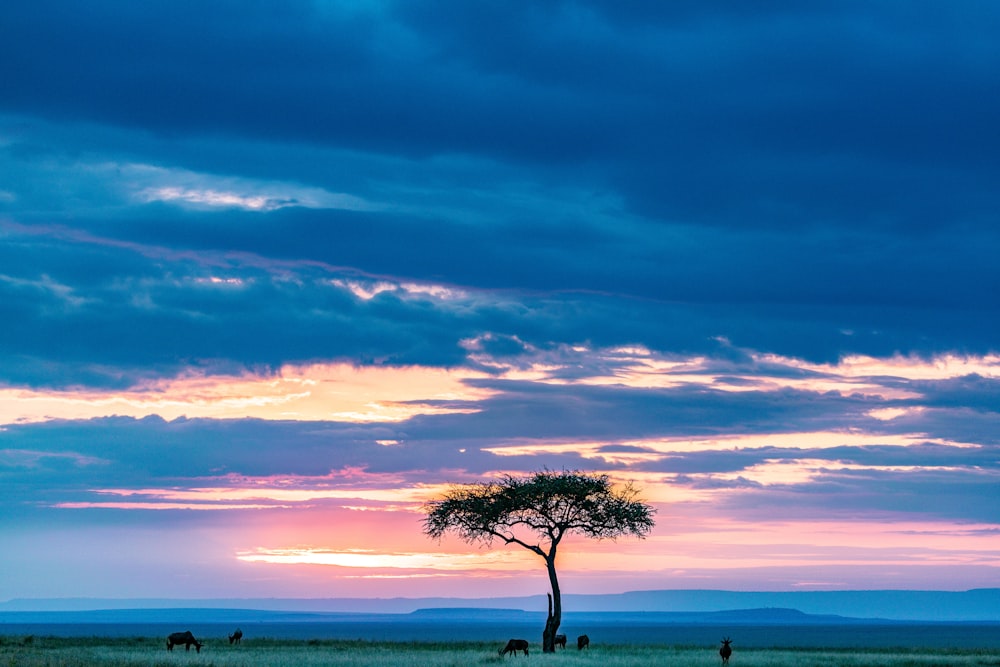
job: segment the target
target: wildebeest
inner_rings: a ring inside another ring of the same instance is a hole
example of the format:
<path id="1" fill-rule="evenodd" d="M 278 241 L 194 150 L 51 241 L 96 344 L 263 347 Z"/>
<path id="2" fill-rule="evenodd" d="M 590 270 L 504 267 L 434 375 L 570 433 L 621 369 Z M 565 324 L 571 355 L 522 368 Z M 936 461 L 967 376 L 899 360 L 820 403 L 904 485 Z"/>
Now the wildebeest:
<path id="1" fill-rule="evenodd" d="M 578 650 L 582 650 L 584 647 L 589 649 L 589 645 L 590 641 L 588 635 L 585 634 L 578 636 L 577 641 Z"/>
<path id="2" fill-rule="evenodd" d="M 567 644 L 567 636 L 564 634 L 555 634 L 553 642 L 555 647 L 561 645 L 564 650 Z"/>
<path id="3" fill-rule="evenodd" d="M 722 665 L 728 665 L 732 650 L 731 646 L 732 640 L 728 638 L 721 639 L 722 646 L 719 651 L 722 661 Z"/>
<path id="4" fill-rule="evenodd" d="M 172 651 L 174 645 L 185 645 L 185 649 L 189 651 L 192 644 L 196 646 L 196 652 L 200 653 L 200 649 L 203 645 L 202 643 L 198 642 L 190 631 L 186 631 L 184 632 L 176 632 L 169 635 L 167 639 L 167 649 Z"/>
<path id="5" fill-rule="evenodd" d="M 243 634 L 241 629 L 237 628 L 235 632 L 228 636 L 230 644 L 240 644 Z"/>
<path id="6" fill-rule="evenodd" d="M 502 657 L 509 653 L 516 655 L 516 651 L 522 650 L 527 657 L 529 653 L 529 641 L 522 639 L 512 639 L 507 642 L 506 646 L 499 650 L 499 655 Z"/>

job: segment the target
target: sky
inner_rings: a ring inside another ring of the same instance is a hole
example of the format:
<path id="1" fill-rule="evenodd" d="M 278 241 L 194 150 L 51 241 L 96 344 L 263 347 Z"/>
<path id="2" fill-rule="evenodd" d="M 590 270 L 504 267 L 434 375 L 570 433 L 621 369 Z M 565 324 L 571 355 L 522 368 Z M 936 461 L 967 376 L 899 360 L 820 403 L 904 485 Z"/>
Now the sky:
<path id="1" fill-rule="evenodd" d="M 479 597 L 542 594 L 548 587 L 542 560 L 523 549 L 425 537 L 422 506 L 454 485 L 547 469 L 595 472 L 635 486 L 656 512 L 652 534 L 604 542 L 568 537 L 557 561 L 564 594 L 708 588 L 754 591 L 873 589 L 959 590 L 1000 586 L 1000 86 L 1000 4 L 989 0 L 695 2 L 398 0 L 66 2 L 40 0 L 3 6 L 0 35 L 0 599 L 63 597 Z"/>

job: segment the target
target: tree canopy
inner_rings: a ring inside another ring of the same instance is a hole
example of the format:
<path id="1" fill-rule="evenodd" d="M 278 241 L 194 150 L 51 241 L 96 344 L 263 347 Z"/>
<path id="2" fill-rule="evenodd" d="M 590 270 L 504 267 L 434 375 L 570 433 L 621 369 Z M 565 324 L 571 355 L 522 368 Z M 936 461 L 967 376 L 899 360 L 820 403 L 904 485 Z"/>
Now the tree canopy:
<path id="1" fill-rule="evenodd" d="M 467 542 L 491 546 L 495 540 L 518 545 L 542 557 L 545 561 L 552 589 L 553 604 L 543 635 L 543 650 L 555 650 L 552 641 L 561 620 L 561 598 L 555 564 L 558 547 L 564 536 L 575 532 L 594 539 L 613 539 L 625 535 L 646 536 L 653 527 L 653 508 L 638 500 L 638 492 L 631 483 L 615 489 L 608 475 L 573 471 L 556 472 L 545 470 L 523 477 L 506 475 L 497 480 L 452 487 L 441 499 L 428 502 L 425 507 L 424 533 L 438 540 L 450 531 Z"/>

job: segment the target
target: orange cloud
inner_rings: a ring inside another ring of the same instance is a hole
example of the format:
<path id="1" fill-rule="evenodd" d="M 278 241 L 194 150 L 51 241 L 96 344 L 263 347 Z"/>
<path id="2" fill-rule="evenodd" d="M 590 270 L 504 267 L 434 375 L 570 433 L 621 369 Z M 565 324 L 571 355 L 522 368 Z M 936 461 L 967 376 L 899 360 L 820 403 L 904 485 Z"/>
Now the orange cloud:
<path id="1" fill-rule="evenodd" d="M 250 375 L 224 376 L 191 375 L 155 381 L 127 391 L 0 389 L 0 424 L 39 422 L 57 419 L 85 419 L 115 415 L 141 417 L 157 415 L 169 420 L 184 416 L 190 418 L 252 418 L 278 420 L 324 420 L 354 422 L 401 421 L 419 414 L 473 413 L 475 408 L 447 406 L 448 401 L 475 403 L 494 395 L 491 391 L 467 386 L 463 380 L 486 377 L 478 372 L 420 367 L 355 367 L 348 364 L 316 364 L 305 366 L 286 366 L 273 376 Z"/>

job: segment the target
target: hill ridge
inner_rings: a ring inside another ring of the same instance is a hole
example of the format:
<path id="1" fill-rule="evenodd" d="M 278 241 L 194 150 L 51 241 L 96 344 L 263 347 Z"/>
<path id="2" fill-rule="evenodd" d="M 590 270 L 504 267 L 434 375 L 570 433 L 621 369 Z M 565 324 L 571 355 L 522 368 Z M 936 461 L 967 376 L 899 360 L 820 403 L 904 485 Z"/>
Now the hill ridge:
<path id="1" fill-rule="evenodd" d="M 702 589 L 633 591 L 617 594 L 563 594 L 563 605 L 566 612 L 729 612 L 752 609 L 792 609 L 804 614 L 897 620 L 955 621 L 1000 621 L 1000 588 L 963 591 L 936 591 L 902 590 L 757 592 Z M 16 599 L 0 602 L 0 612 L 61 611 L 88 611 L 134 609 L 223 609 L 302 613 L 405 614 L 421 609 L 508 609 L 543 613 L 547 603 L 544 595 L 531 596 L 484 598 L 434 597 L 410 598 L 271 598 L 170 599 L 158 598 L 68 598 Z"/>

